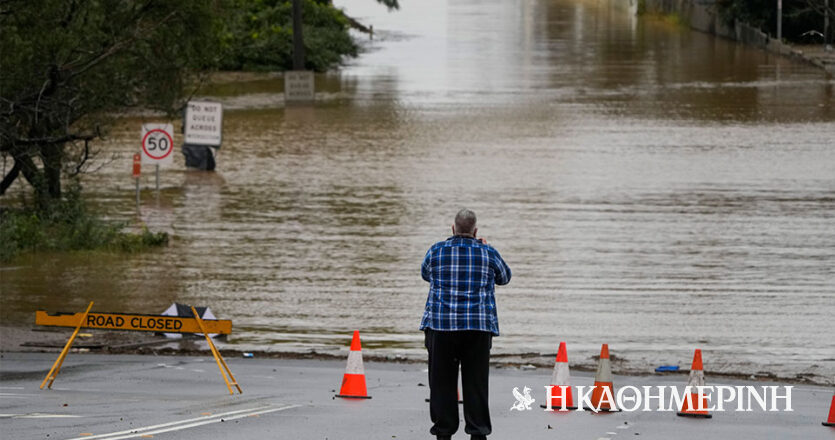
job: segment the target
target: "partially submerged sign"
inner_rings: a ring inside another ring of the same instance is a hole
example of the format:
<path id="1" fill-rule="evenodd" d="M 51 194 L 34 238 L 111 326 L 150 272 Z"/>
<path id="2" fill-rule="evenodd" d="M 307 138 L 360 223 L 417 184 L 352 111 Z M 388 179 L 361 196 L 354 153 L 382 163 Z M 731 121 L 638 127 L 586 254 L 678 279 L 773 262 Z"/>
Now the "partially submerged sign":
<path id="1" fill-rule="evenodd" d="M 285 97 L 285 102 L 302 102 L 313 101 L 315 93 L 314 82 L 314 75 L 312 71 L 287 71 L 284 73 Z"/>
<path id="2" fill-rule="evenodd" d="M 184 124 L 185 140 L 185 144 L 198 145 L 203 145 L 220 147 L 222 140 L 222 106 L 220 103 L 205 101 L 190 101 L 187 105 Z"/>
<path id="3" fill-rule="evenodd" d="M 141 136 L 142 140 L 142 163 L 166 166 L 173 163 L 173 124 L 162 124 L 150 123 L 142 125 L 142 132 Z"/>
<path id="4" fill-rule="evenodd" d="M 202 333 L 200 326 L 193 317 L 187 317 L 156 315 L 128 314 L 99 313 L 89 312 L 80 326 L 86 328 L 177 333 Z M 67 327 L 77 327 L 83 313 L 68 314 L 64 313 L 50 314 L 44 311 L 36 311 L 36 325 Z M 231 320 L 202 320 L 207 333 L 231 334 L 232 324 Z"/>

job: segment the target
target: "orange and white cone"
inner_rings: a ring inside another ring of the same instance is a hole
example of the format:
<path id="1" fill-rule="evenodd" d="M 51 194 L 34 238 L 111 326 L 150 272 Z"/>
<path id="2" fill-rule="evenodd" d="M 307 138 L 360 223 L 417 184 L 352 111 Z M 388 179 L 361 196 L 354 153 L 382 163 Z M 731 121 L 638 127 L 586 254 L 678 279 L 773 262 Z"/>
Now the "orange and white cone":
<path id="1" fill-rule="evenodd" d="M 699 402 L 699 396 L 698 392 L 691 392 L 683 401 L 681 410 L 676 414 L 679 416 L 709 418 L 713 417 L 706 409 L 708 404 L 706 396 L 702 396 L 701 402 Z M 705 381 L 703 367 L 702 358 L 700 349 L 696 349 L 689 375 L 689 379 L 687 384 L 693 391 L 697 391 L 699 387 L 705 387 Z"/>
<path id="2" fill-rule="evenodd" d="M 359 331 L 355 331 L 352 340 L 348 357 L 346 369 L 340 391 L 336 396 L 342 398 L 369 399 L 372 397 L 367 395 L 366 383 L 362 358 L 360 338 Z"/>
<path id="3" fill-rule="evenodd" d="M 570 385 L 570 376 L 569 365 L 567 359 L 567 351 L 565 342 L 560 342 L 551 379 L 551 409 L 558 411 L 564 407 L 568 410 L 576 410 L 577 408 L 573 402 L 573 397 L 572 388 Z M 548 408 L 548 405 L 542 403 L 541 408 Z M 561 387 L 564 386 L 565 393 Z"/>
<path id="4" fill-rule="evenodd" d="M 621 410 L 611 406 L 615 400 L 614 388 L 609 355 L 608 344 L 603 344 L 601 348 L 600 357 L 596 374 L 590 402 L 593 410 L 601 412 L 616 412 Z"/>
<path id="5" fill-rule="evenodd" d="M 833 394 L 832 400 L 830 408 L 828 420 L 826 422 L 822 422 L 822 425 L 831 427 L 835 427 L 835 394 Z"/>

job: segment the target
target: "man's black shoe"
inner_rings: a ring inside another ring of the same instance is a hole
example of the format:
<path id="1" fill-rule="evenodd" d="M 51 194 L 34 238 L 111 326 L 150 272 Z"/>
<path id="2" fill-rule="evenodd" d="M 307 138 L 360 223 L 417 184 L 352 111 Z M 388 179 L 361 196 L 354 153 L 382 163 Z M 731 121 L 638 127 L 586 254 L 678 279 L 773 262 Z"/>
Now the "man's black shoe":
<path id="1" fill-rule="evenodd" d="M 451 440 L 451 436 L 447 435 L 440 435 L 436 436 L 437 440 Z"/>
<path id="2" fill-rule="evenodd" d="M 485 440 L 488 438 L 484 435 L 471 435 L 471 440 Z"/>

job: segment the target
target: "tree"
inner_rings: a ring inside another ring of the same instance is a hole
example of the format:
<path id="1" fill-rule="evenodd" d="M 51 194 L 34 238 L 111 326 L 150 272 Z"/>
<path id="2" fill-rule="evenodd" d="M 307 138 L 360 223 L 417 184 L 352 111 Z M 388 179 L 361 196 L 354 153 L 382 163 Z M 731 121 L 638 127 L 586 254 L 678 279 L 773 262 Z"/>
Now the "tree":
<path id="1" fill-rule="evenodd" d="M 225 70 L 244 70 L 279 71 L 293 68 L 292 2 L 288 0 L 227 0 L 229 12 L 223 19 L 223 55 L 220 61 L 220 67 Z M 346 56 L 357 56 L 358 47 L 348 32 L 349 21 L 342 12 L 334 7 L 329 0 L 302 0 L 304 40 L 306 56 L 306 68 L 318 71 L 324 71 L 338 64 Z"/>
<path id="2" fill-rule="evenodd" d="M 782 35 L 790 41 L 809 42 L 807 36 L 811 34 L 822 36 L 824 32 L 825 10 L 830 10 L 830 29 L 835 11 L 835 0 L 783 0 L 782 21 Z M 777 13 L 777 3 L 773 0 L 716 0 L 717 9 L 728 25 L 732 26 L 735 20 L 743 21 L 772 35 L 776 35 Z"/>
<path id="3" fill-rule="evenodd" d="M 195 69 L 212 65 L 219 45 L 216 17 L 220 3 L 216 0 L 0 0 L 0 153 L 13 157 L 14 165 L 0 183 L 1 196 L 21 174 L 32 186 L 39 206 L 45 207 L 61 196 L 61 173 L 75 175 L 83 171 L 91 154 L 90 142 L 104 135 L 113 115 L 131 108 L 144 108 L 158 110 L 173 114 L 181 107 Z"/>

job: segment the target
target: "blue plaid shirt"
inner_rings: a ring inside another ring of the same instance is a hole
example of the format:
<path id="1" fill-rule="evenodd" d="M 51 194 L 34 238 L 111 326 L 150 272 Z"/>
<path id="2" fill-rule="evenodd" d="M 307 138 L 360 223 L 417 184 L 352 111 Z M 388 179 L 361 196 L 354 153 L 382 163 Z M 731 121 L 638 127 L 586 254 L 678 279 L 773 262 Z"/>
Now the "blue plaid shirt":
<path id="1" fill-rule="evenodd" d="M 453 236 L 432 246 L 427 252 L 421 267 L 421 277 L 431 284 L 420 328 L 444 331 L 475 330 L 490 332 L 494 335 L 499 336 L 498 321 L 495 302 L 494 284 L 505 285 L 511 280 L 511 270 L 494 248 L 473 238 Z"/>

